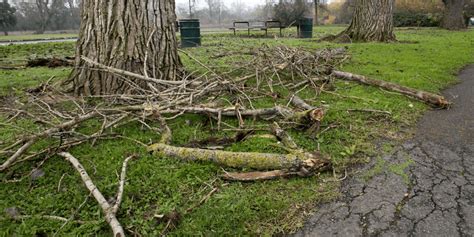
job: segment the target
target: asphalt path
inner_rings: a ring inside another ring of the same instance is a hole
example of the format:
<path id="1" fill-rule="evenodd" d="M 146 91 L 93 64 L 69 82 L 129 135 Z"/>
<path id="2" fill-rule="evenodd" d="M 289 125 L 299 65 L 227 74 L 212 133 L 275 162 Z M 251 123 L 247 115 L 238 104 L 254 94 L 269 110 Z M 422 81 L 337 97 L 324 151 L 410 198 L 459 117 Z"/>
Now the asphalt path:
<path id="1" fill-rule="evenodd" d="M 459 73 L 460 83 L 444 92 L 445 96 L 456 104 L 449 110 L 435 110 L 427 112 L 418 125 L 415 138 L 396 148 L 394 153 L 383 157 L 385 170 L 368 181 L 357 176 L 349 178 L 342 186 L 342 195 L 337 201 L 320 206 L 315 215 L 310 218 L 303 229 L 294 236 L 444 236 L 448 237 L 465 236 L 474 236 L 474 65 L 470 65 Z M 404 171 L 409 176 L 405 178 L 390 171 L 390 166 L 411 163 Z M 375 161 L 361 169 L 361 174 L 375 166 Z"/>

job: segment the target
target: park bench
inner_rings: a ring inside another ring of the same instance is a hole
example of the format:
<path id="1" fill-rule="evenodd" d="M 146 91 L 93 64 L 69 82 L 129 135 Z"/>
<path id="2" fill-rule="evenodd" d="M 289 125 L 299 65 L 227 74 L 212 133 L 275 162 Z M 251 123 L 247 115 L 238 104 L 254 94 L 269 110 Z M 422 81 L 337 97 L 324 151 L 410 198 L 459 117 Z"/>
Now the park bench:
<path id="1" fill-rule="evenodd" d="M 268 30 L 271 29 L 279 29 L 280 31 L 280 36 L 282 36 L 282 30 L 286 27 L 283 27 L 280 21 L 268 20 L 270 21 L 253 21 L 255 22 L 247 21 L 234 21 L 233 23 L 233 27 L 229 28 L 229 30 L 233 30 L 235 36 L 238 30 L 247 30 L 249 37 L 250 35 L 251 30 L 258 30 L 265 31 L 265 36 L 268 36 Z"/>

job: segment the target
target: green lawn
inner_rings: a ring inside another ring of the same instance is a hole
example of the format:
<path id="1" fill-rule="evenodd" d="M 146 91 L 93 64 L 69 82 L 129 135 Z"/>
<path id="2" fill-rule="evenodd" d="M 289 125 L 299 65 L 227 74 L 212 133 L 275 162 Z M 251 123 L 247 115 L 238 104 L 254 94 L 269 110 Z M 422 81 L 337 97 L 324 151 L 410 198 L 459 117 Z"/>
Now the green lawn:
<path id="1" fill-rule="evenodd" d="M 269 235 L 291 232 L 302 226 L 304 218 L 316 204 L 332 200 L 338 196 L 339 183 L 333 180 L 332 172 L 309 178 L 296 178 L 254 183 L 227 183 L 218 177 L 223 171 L 215 165 L 199 163 L 184 163 L 164 157 L 155 157 L 148 154 L 134 143 L 126 140 L 102 141 L 93 147 L 89 144 L 74 148 L 70 152 L 80 159 L 96 184 L 106 197 L 112 197 L 116 193 L 117 174 L 127 153 L 139 153 L 141 158 L 130 162 L 124 200 L 117 217 L 129 234 L 138 233 L 143 236 L 158 236 L 167 225 L 154 216 L 176 211 L 183 214 L 169 233 L 173 236 L 194 235 L 214 236 Z M 225 71 L 230 59 L 224 58 L 212 59 L 212 55 L 223 50 L 239 51 L 250 47 L 286 45 L 305 48 L 309 50 L 328 47 L 347 47 L 352 57 L 341 69 L 437 93 L 456 82 L 456 72 L 465 65 L 474 62 L 474 31 L 454 32 L 434 29 L 406 30 L 397 31 L 398 43 L 389 44 L 379 43 L 345 44 L 320 43 L 313 40 L 288 38 L 233 38 L 230 33 L 203 35 L 203 47 L 186 50 L 208 65 L 216 66 L 217 70 Z M 298 131 L 289 131 L 298 144 L 308 150 L 315 150 L 319 144 L 322 152 L 331 155 L 337 172 L 342 175 L 346 168 L 376 156 L 373 144 L 377 141 L 398 142 L 411 134 L 402 131 L 409 131 L 427 108 L 424 104 L 387 91 L 345 82 L 336 82 L 335 93 L 316 96 L 309 90 L 302 91 L 299 95 L 316 106 L 324 106 L 329 108 L 322 127 L 335 126 L 313 140 Z M 19 208 L 22 214 L 35 216 L 54 215 L 68 218 L 72 215 L 85 223 L 70 222 L 63 227 L 63 222 L 32 217 L 19 221 L 0 216 L 0 236 L 26 236 L 57 233 L 61 236 L 110 236 L 110 231 L 96 202 L 87 192 L 78 175 L 67 162 L 55 156 L 45 162 L 41 169 L 45 172 L 44 176 L 36 180 L 26 178 L 18 182 L 10 182 L 28 174 L 42 159 L 23 164 L 0 176 L 0 211 L 13 206 Z M 24 89 L 41 83 L 54 76 L 56 81 L 66 77 L 71 69 L 65 68 L 55 69 L 37 68 L 18 70 L 0 70 L 0 100 L 16 97 L 23 101 Z M 21 63 L 29 56 L 74 55 L 74 43 L 50 43 L 44 44 L 0 47 L 0 63 L 10 65 Z M 213 136 L 234 135 L 230 132 L 213 132 L 205 116 L 190 115 L 173 120 L 169 124 L 173 132 L 173 144 L 184 144 L 190 140 Z M 234 151 L 282 152 L 272 139 L 257 137 L 233 145 L 226 149 Z M 151 140 L 156 141 L 159 137 L 150 132 L 141 130 L 139 124 L 132 124 L 113 131 L 147 143 Z M 13 140 L 18 133 L 15 127 L 4 127 L 0 126 L 0 144 Z M 348 109 L 374 109 L 390 111 L 393 115 L 387 118 L 368 113 L 347 113 Z M 269 107 L 275 103 L 287 104 L 287 92 L 282 91 L 283 98 L 276 101 L 262 99 L 255 102 L 257 107 Z M 341 27 L 320 27 L 316 29 L 316 37 L 340 31 Z M 184 215 L 187 209 L 195 206 L 215 187 L 220 189 L 205 203 Z M 14 125 L 34 130 L 39 126 L 27 120 L 21 120 Z M 101 125 L 100 121 L 92 121 L 80 129 L 86 133 Z M 186 68 L 197 69 L 197 65 L 182 54 Z M 245 124 L 267 125 L 263 122 L 248 120 Z M 48 144 L 47 140 L 37 145 L 37 149 Z M 0 125 L 7 119 L 0 113 Z M 236 120 L 228 118 L 227 123 L 236 124 Z"/>
<path id="2" fill-rule="evenodd" d="M 0 42 L 21 41 L 39 40 L 46 39 L 56 39 L 73 38 L 78 36 L 77 34 L 69 33 L 62 33 L 58 34 L 35 34 L 15 35 L 10 35 L 6 36 L 4 35 L 0 36 Z"/>

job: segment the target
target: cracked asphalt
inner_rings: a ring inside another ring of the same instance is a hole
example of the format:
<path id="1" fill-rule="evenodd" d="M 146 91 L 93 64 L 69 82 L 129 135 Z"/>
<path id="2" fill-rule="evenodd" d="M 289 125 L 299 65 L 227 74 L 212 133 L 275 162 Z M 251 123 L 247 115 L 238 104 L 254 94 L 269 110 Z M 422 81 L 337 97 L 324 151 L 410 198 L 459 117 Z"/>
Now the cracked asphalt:
<path id="1" fill-rule="evenodd" d="M 378 236 L 474 236 L 474 64 L 462 70 L 459 76 L 461 83 L 444 92 L 445 96 L 456 103 L 451 110 L 429 111 L 419 123 L 415 138 L 396 148 L 393 154 L 382 157 L 385 170 L 368 181 L 356 176 L 348 179 L 342 186 L 342 195 L 337 201 L 320 206 L 316 214 L 309 219 L 302 230 L 294 236 Z M 401 164 L 411 164 L 403 171 L 407 174 L 405 178 L 392 172 L 388 167 Z M 372 169 L 376 161 L 362 169 L 362 171 Z"/>

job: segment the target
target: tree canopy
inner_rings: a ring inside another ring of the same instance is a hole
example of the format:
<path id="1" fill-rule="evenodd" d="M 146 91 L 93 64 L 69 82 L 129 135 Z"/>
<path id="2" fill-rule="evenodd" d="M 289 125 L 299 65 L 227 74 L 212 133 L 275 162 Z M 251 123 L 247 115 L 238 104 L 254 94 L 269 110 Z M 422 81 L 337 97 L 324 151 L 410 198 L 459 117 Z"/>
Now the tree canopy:
<path id="1" fill-rule="evenodd" d="M 0 30 L 4 32 L 5 32 L 6 35 L 8 30 L 9 31 L 12 27 L 16 25 L 16 19 L 15 15 L 16 9 L 9 4 L 6 0 L 2 1 L 4 2 L 0 2 Z"/>

